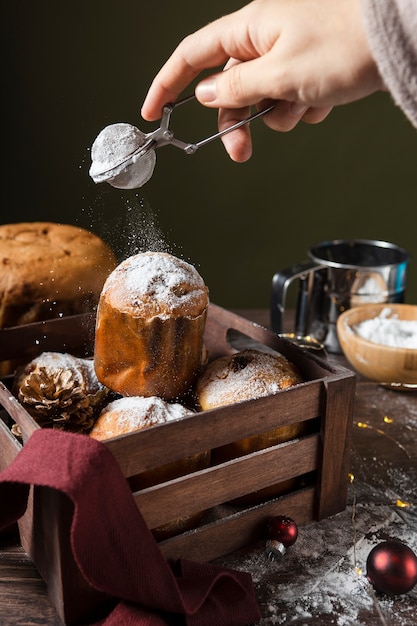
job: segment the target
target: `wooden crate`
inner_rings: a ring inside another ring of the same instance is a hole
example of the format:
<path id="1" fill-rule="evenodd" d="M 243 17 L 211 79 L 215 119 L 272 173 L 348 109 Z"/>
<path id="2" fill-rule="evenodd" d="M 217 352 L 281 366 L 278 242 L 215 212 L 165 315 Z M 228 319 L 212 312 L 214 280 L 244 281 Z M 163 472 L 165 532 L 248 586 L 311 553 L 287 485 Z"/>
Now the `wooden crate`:
<path id="1" fill-rule="evenodd" d="M 136 492 L 134 497 L 149 527 L 155 528 L 176 518 L 202 511 L 209 511 L 197 527 L 160 542 L 160 548 L 167 559 L 181 557 L 200 561 L 211 560 L 263 539 L 267 521 L 273 516 L 286 513 L 299 524 L 327 517 L 345 509 L 348 483 L 350 437 L 354 399 L 355 377 L 351 371 L 299 348 L 264 328 L 212 304 L 209 309 L 204 340 L 211 359 L 247 347 L 266 346 L 282 353 L 300 369 L 306 382 L 270 396 L 195 414 L 181 420 L 117 438 L 106 443 L 127 478 L 158 466 L 162 457 L 166 463 L 285 425 L 302 422 L 309 425 L 308 434 L 292 441 L 278 445 Z M 47 583 L 49 596 L 65 624 L 75 624 L 106 602 L 107 598 L 89 587 L 78 571 L 68 546 L 72 504 L 63 496 L 51 490 L 34 488 L 27 512 L 19 522 L 21 542 Z M 81 356 L 92 355 L 95 316 L 88 314 L 8 329 L 0 330 L 0 353 L 2 360 L 23 357 L 28 360 L 45 350 L 65 351 Z M 10 432 L 11 421 L 19 425 L 25 442 L 38 426 L 10 392 L 6 381 L 0 383 L 0 400 L 5 418 L 0 423 L 0 469 L 6 467 L 18 453 L 20 445 Z M 297 477 L 299 486 L 286 494 L 258 504 L 236 506 L 229 502 L 263 488 Z"/>

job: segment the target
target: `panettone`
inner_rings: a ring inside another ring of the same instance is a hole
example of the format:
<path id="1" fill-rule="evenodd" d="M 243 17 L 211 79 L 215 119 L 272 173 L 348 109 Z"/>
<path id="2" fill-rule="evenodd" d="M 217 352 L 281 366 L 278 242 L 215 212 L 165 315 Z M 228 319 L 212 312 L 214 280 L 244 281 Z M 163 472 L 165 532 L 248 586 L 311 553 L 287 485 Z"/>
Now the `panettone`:
<path id="1" fill-rule="evenodd" d="M 193 413 L 191 410 L 178 403 L 169 403 L 158 397 L 136 397 L 132 396 L 119 398 L 106 405 L 102 410 L 90 432 L 91 437 L 102 441 L 133 432 L 156 425 L 161 424 L 184 417 Z"/>
<path id="2" fill-rule="evenodd" d="M 105 283 L 98 306 L 95 339 L 95 366 L 98 379 L 112 390 L 124 396 L 157 396 L 170 400 L 180 396 L 187 392 L 193 384 L 201 366 L 203 347 L 203 335 L 208 304 L 208 290 L 196 269 L 190 264 L 167 253 L 155 252 L 146 252 L 129 257 L 114 270 Z"/>
<path id="3" fill-rule="evenodd" d="M 115 256 L 108 246 L 96 235 L 76 226 L 46 222 L 29 222 L 0 225 L 0 264 L 2 268 L 0 275 L 0 328 L 16 326 L 33 322 L 87 311 L 98 302 L 99 296 L 105 280 L 116 265 Z"/>
<path id="4" fill-rule="evenodd" d="M 109 403 L 102 411 L 90 433 L 91 437 L 103 441 L 115 437 L 163 424 L 186 417 L 193 414 L 191 410 L 178 403 L 169 403 L 158 397 L 123 397 Z M 153 486 L 208 467 L 210 462 L 210 451 L 204 451 L 169 463 L 162 463 L 160 466 L 133 476 L 128 480 L 133 491 Z M 194 526 L 201 520 L 204 512 L 200 511 L 192 515 L 180 517 L 152 530 L 157 539 L 163 539 L 181 532 Z"/>
<path id="5" fill-rule="evenodd" d="M 295 366 L 278 353 L 274 354 L 253 349 L 248 349 L 233 354 L 217 358 L 206 366 L 196 382 L 196 394 L 201 410 L 208 410 L 242 401 L 255 399 L 276 393 L 281 390 L 292 386 L 302 381 L 301 375 Z"/>
<path id="6" fill-rule="evenodd" d="M 249 349 L 218 358 L 208 364 L 197 379 L 195 392 L 197 400 L 202 410 L 209 410 L 239 402 L 251 400 L 280 392 L 302 382 L 303 378 L 297 368 L 283 356 L 277 353 L 270 353 L 254 349 Z M 302 423 L 293 423 L 286 426 L 281 426 L 256 436 L 245 438 L 220 447 L 212 451 L 212 462 L 216 464 L 294 439 L 302 435 L 305 429 Z M 295 486 L 295 479 L 276 484 L 240 499 L 244 503 L 252 503 L 282 494 Z"/>
<path id="7" fill-rule="evenodd" d="M 90 311 L 97 303 L 105 280 L 116 265 L 115 257 L 109 246 L 97 236 L 79 227 L 70 225 L 47 222 L 28 222 L 0 225 L 0 328 L 15 326 Z M 12 372 L 16 364 L 4 360 L 0 365 L 0 375 L 6 375 Z"/>

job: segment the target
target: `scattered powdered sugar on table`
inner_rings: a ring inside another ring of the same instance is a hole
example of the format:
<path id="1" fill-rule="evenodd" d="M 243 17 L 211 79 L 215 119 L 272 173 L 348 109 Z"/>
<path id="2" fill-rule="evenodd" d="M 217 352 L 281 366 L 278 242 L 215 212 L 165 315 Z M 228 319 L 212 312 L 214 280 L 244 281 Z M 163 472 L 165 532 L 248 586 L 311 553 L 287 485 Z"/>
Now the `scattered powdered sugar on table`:
<path id="1" fill-rule="evenodd" d="M 393 394 L 394 403 L 387 416 L 381 411 L 381 425 L 364 427 L 357 422 L 352 435 L 352 469 L 355 477 L 348 487 L 347 509 L 334 516 L 300 525 L 296 543 L 279 560 L 269 561 L 265 553 L 265 545 L 262 541 L 255 547 L 218 559 L 219 563 L 231 568 L 249 572 L 252 576 L 262 617 L 258 626 L 277 626 L 292 624 L 299 626 L 416 626 L 417 586 L 405 595 L 392 597 L 376 593 L 366 578 L 366 561 L 371 550 L 383 541 L 392 539 L 402 541 L 417 554 L 417 484 L 414 471 L 409 472 L 410 454 L 415 445 L 415 430 L 417 423 L 417 403 L 409 410 L 403 393 Z M 388 392 L 369 383 L 369 393 L 380 395 L 378 406 L 383 405 L 383 398 Z M 400 445 L 402 452 L 399 459 L 393 464 L 389 449 L 390 445 Z M 407 502 L 412 506 L 396 506 L 396 501 Z"/>
<path id="2" fill-rule="evenodd" d="M 297 541 L 281 559 L 270 562 L 262 548 L 252 550 L 234 557 L 227 557 L 226 566 L 251 573 L 262 615 L 259 625 L 264 626 L 288 624 L 333 624 L 337 626 L 353 626 L 384 625 L 377 617 L 379 609 L 383 614 L 386 626 L 414 626 L 413 616 L 414 610 L 408 595 L 405 600 L 400 597 L 376 596 L 366 577 L 366 561 L 371 549 L 388 537 L 395 537 L 408 545 L 415 551 L 417 547 L 416 532 L 393 511 L 392 507 L 369 504 L 356 506 L 356 542 L 353 532 L 346 533 L 352 513 L 352 507 L 334 517 L 317 522 L 312 522 L 301 527 Z M 374 621 L 369 620 L 370 613 Z"/>
<path id="3" fill-rule="evenodd" d="M 364 339 L 379 344 L 393 347 L 414 349 L 417 348 L 417 320 L 400 320 L 396 314 L 390 317 L 391 311 L 389 307 L 385 307 L 378 316 L 364 321 L 353 326 L 354 332 Z"/>

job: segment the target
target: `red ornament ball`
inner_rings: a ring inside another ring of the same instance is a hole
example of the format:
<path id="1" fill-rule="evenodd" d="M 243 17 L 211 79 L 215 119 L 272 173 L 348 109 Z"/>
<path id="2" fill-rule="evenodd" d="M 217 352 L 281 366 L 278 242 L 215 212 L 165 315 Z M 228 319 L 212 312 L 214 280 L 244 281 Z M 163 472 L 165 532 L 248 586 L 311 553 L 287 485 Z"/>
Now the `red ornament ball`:
<path id="1" fill-rule="evenodd" d="M 390 595 L 397 595 L 404 594 L 411 590 L 417 583 L 417 556 L 408 546 L 398 541 L 391 540 L 382 542 L 373 548 L 368 556 L 366 565 L 367 569 L 367 577 L 370 582 L 377 591 Z"/>
<path id="2" fill-rule="evenodd" d="M 278 542 L 282 543 L 285 548 L 287 548 L 294 544 L 298 536 L 298 528 L 294 520 L 287 516 L 280 515 L 271 519 L 268 525 L 268 534 L 269 538 Z"/>

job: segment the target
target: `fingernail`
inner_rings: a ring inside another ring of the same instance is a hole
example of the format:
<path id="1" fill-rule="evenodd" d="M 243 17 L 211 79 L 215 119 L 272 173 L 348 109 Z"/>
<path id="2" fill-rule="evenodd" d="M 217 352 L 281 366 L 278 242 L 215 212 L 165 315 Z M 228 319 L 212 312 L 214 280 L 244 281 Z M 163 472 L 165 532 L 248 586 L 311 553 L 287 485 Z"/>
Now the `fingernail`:
<path id="1" fill-rule="evenodd" d="M 207 102 L 211 102 L 215 100 L 217 95 L 216 86 L 216 79 L 211 77 L 202 81 L 196 86 L 195 93 L 196 96 L 199 101 L 204 103 Z"/>
<path id="2" fill-rule="evenodd" d="M 296 117 L 300 117 L 307 111 L 308 107 L 302 104 L 293 102 L 292 101 L 290 109 L 292 114 Z"/>

